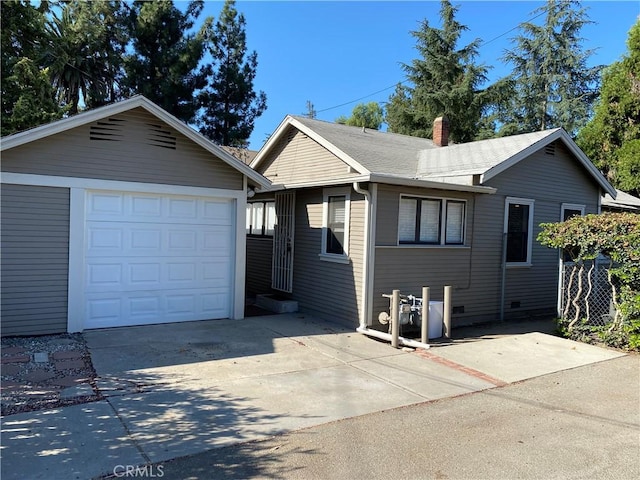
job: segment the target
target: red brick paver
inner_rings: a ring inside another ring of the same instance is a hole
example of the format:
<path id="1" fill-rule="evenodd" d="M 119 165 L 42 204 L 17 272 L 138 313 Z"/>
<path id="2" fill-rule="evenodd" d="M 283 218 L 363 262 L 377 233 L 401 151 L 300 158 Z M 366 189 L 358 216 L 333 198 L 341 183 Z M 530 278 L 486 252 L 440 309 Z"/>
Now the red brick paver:
<path id="1" fill-rule="evenodd" d="M 55 360 L 74 360 L 82 358 L 82 352 L 75 350 L 70 350 L 68 351 L 61 351 L 55 352 L 50 356 Z"/>
<path id="2" fill-rule="evenodd" d="M 14 355 L 10 356 L 4 356 L 0 359 L 2 364 L 15 363 L 27 363 L 31 360 L 30 356 L 26 355 Z"/>
<path id="3" fill-rule="evenodd" d="M 23 371 L 23 366 L 19 365 L 11 364 L 7 364 L 2 366 L 1 371 L 1 373 L 4 377 L 4 375 L 13 376 L 18 374 Z"/>
<path id="4" fill-rule="evenodd" d="M 56 370 L 60 370 L 79 369 L 85 368 L 86 364 L 85 364 L 84 360 L 65 360 L 61 361 L 55 361 L 54 363 Z"/>
<path id="5" fill-rule="evenodd" d="M 35 383 L 44 381 L 54 377 L 55 374 L 46 370 L 36 369 L 38 370 L 34 370 L 25 376 L 27 381 Z"/>
<path id="6" fill-rule="evenodd" d="M 17 347 L 3 347 L 1 350 L 2 355 L 11 355 L 20 354 L 26 351 L 27 350 L 23 347 L 15 346 Z"/>

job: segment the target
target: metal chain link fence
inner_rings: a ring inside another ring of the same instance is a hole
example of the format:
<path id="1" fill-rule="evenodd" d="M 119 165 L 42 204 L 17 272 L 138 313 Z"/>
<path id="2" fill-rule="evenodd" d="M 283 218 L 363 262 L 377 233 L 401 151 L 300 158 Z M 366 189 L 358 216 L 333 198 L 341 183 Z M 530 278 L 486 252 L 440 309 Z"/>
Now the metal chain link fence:
<path id="1" fill-rule="evenodd" d="M 586 263 L 582 265 L 571 263 L 565 263 L 562 270 L 561 315 L 564 320 L 570 321 L 576 318 L 580 321 L 584 320 L 587 325 L 598 326 L 604 326 L 610 323 L 615 318 L 615 308 L 613 302 L 613 288 L 608 278 L 609 261 L 605 260 Z"/>

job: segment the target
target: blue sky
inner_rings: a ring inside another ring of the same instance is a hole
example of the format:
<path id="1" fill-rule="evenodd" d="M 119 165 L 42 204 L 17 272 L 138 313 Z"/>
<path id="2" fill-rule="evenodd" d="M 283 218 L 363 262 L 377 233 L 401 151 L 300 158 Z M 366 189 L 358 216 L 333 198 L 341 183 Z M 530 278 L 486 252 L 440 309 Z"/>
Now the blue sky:
<path id="1" fill-rule="evenodd" d="M 254 88 L 267 94 L 267 110 L 256 121 L 250 144 L 251 150 L 258 150 L 287 114 L 305 114 L 307 101 L 313 102 L 319 120 L 333 121 L 340 116 L 349 116 L 355 104 L 366 102 L 386 102 L 393 91 L 396 83 L 404 79 L 401 63 L 409 63 L 416 58 L 415 41 L 409 32 L 418 29 L 422 19 L 439 28 L 440 1 L 258 1 L 238 0 L 235 8 L 245 16 L 248 48 L 258 53 L 258 69 Z M 460 41 L 462 46 L 477 38 L 483 39 L 478 60 L 493 68 L 488 72 L 491 81 L 509 73 L 510 68 L 499 60 L 506 49 L 511 47 L 510 39 L 518 33 L 514 28 L 520 23 L 531 19 L 534 10 L 546 2 L 540 1 L 482 1 L 465 0 L 452 3 L 459 6 L 457 20 L 469 29 Z M 590 63 L 607 65 L 619 59 L 626 51 L 627 33 L 640 13 L 640 1 L 582 1 L 593 23 L 583 28 L 584 48 L 596 50 Z M 223 6 L 223 1 L 207 1 L 202 18 L 209 15 L 217 18 Z M 543 21 L 542 16 L 533 22 Z"/>

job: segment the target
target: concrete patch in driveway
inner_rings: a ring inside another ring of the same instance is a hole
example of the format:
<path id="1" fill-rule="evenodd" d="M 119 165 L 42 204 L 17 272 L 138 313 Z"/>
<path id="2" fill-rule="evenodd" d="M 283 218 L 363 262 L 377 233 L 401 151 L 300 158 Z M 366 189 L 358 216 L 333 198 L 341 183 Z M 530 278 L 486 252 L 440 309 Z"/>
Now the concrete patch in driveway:
<path id="1" fill-rule="evenodd" d="M 508 383 L 515 382 L 614 358 L 624 356 L 624 353 L 537 332 L 532 332 L 476 342 L 462 343 L 431 348 L 430 352 L 460 365 L 472 368 Z"/>
<path id="2" fill-rule="evenodd" d="M 144 464 L 145 460 L 128 435 L 124 427 L 107 401 L 101 401 L 50 410 L 37 411 L 8 416 L 2 419 L 2 480 L 44 479 L 82 479 L 91 478 L 98 474 L 112 472 L 117 465 L 131 465 Z"/>

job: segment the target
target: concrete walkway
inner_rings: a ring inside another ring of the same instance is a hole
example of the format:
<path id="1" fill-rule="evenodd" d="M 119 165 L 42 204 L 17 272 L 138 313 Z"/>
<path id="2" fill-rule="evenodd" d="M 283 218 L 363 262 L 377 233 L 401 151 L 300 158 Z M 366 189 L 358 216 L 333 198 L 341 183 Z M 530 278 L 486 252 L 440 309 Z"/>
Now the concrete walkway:
<path id="1" fill-rule="evenodd" d="M 298 314 L 254 317 L 243 321 L 210 321 L 90 331 L 85 334 L 98 377 L 97 386 L 106 399 L 93 403 L 5 417 L 2 426 L 2 478 L 89 478 L 114 472 L 114 467 L 152 463 L 356 416 L 493 388 L 500 385 L 621 356 L 618 352 L 582 344 L 539 333 L 508 335 L 484 340 L 441 343 L 427 351 L 414 352 L 392 349 L 388 344 L 360 335 L 343 327 Z"/>

